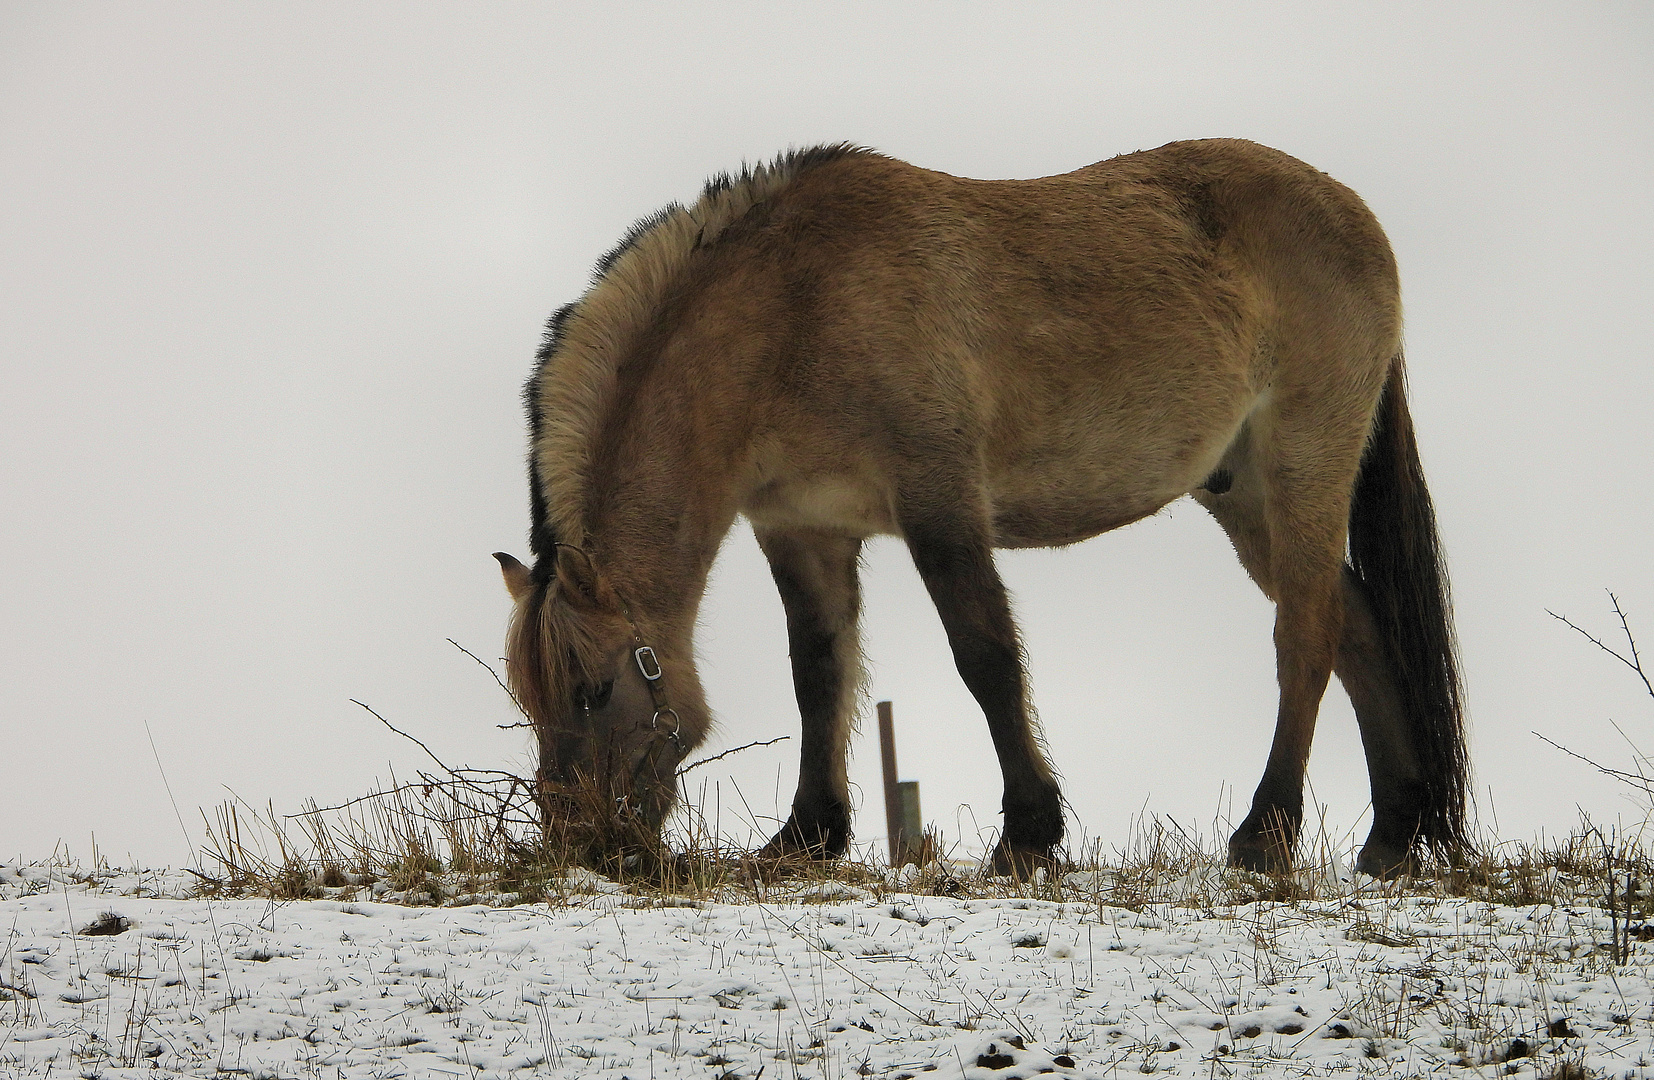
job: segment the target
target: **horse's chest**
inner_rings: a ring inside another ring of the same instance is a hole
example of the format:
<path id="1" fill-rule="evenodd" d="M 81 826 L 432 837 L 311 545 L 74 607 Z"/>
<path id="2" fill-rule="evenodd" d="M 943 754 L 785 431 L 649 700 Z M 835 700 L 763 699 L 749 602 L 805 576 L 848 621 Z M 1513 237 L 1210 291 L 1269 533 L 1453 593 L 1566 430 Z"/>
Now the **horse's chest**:
<path id="1" fill-rule="evenodd" d="M 802 473 L 792 471 L 769 475 L 754 486 L 740 509 L 756 527 L 775 529 L 818 529 L 864 537 L 897 532 L 889 493 L 875 476 L 858 470 Z"/>

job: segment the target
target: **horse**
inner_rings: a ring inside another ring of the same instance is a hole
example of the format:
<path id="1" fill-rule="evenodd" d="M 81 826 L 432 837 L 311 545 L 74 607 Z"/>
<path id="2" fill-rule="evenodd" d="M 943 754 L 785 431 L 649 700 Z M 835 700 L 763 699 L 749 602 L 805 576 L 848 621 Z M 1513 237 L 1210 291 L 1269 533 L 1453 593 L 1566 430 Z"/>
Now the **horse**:
<path id="1" fill-rule="evenodd" d="M 1288 869 L 1303 813 L 1303 779 L 1320 701 L 1334 671 L 1354 704 L 1371 782 L 1372 822 L 1357 868 L 1379 876 L 1466 851 L 1467 754 L 1448 582 L 1406 397 L 1397 266 L 1379 222 L 1353 191 L 1287 154 L 1242 140 L 1196 140 L 1119 156 L 1059 176 L 1000 181 L 959 178 L 846 144 L 800 149 L 710 180 L 692 205 L 673 204 L 637 224 L 597 265 L 587 292 L 551 316 L 527 387 L 532 566 L 496 553 L 513 604 L 506 677 L 537 733 L 541 793 L 597 782 L 621 813 L 658 834 L 676 799 L 676 770 L 713 722 L 693 662 L 696 615 L 714 558 L 739 514 L 750 522 L 783 602 L 802 735 L 798 784 L 788 817 L 760 854 L 836 859 L 851 837 L 846 757 L 859 695 L 860 546 L 877 534 L 904 540 L 943 625 L 959 675 L 983 711 L 1003 777 L 1002 822 L 992 870 L 1025 873 L 1060 857 L 1065 803 L 1032 716 L 1019 639 L 994 549 L 1068 545 L 1134 522 L 1189 494 L 1218 520 L 1251 578 L 1273 603 L 1279 702 L 1272 745 L 1249 811 L 1227 844 L 1231 865 L 1264 872 Z"/>

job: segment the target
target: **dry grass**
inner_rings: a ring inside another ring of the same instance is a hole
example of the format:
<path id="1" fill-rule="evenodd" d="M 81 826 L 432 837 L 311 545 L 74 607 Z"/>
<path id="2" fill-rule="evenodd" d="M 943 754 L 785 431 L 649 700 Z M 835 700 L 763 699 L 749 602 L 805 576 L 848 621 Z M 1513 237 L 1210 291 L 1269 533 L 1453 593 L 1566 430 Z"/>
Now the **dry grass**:
<path id="1" fill-rule="evenodd" d="M 1123 848 L 1081 843 L 1056 870 L 1024 881 L 995 877 L 934 829 L 926 835 L 927 865 L 892 870 L 864 854 L 832 863 L 762 861 L 722 836 L 686 781 L 697 762 L 680 771 L 680 805 L 663 835 L 642 827 L 600 782 L 537 795 L 532 781 L 506 771 L 448 767 L 421 742 L 364 705 L 370 715 L 426 752 L 436 767 L 336 806 L 309 805 L 286 817 L 232 798 L 208 816 L 199 876 L 202 895 L 291 899 L 364 895 L 416 905 L 482 900 L 504 903 L 564 900 L 597 882 L 664 903 L 677 899 L 764 900 L 782 883 L 789 893 L 814 881 L 888 892 L 1086 902 L 1136 911 L 1157 904 L 1207 908 L 1263 901 L 1291 904 L 1347 898 L 1353 889 L 1354 836 L 1334 836 L 1316 815 L 1307 822 L 1292 874 L 1262 875 L 1229 869 L 1222 858 L 1223 822 L 1216 822 L 1211 838 L 1159 816 L 1138 821 Z M 1485 842 L 1473 859 L 1398 882 L 1361 882 L 1360 892 L 1466 898 L 1504 905 L 1592 904 L 1612 915 L 1615 954 L 1625 956 L 1634 935 L 1654 936 L 1649 923 L 1654 865 L 1644 831 L 1614 832 L 1583 821 L 1573 835 L 1549 845 Z M 1579 630 L 1647 682 L 1625 613 L 1614 598 L 1614 610 L 1628 644 L 1623 654 Z M 1616 773 L 1644 794 L 1654 819 L 1654 791 L 1639 753 L 1634 772 Z M 461 646 L 501 684 L 497 672 Z"/>
<path id="2" fill-rule="evenodd" d="M 1076 927 L 1184 928 L 1206 935 L 1225 922 L 1240 929 L 1240 966 L 1223 974 L 1216 991 L 1238 1000 L 1297 982 L 1312 968 L 1339 997 L 1324 1029 L 1347 1043 L 1361 1075 L 1415 1072 L 1421 1060 L 1462 1075 L 1588 1080 L 1617 1048 L 1597 1037 L 1609 1027 L 1621 1042 L 1646 1029 L 1641 1005 L 1593 1013 L 1598 1036 L 1567 1009 L 1573 983 L 1646 977 L 1654 931 L 1654 861 L 1645 830 L 1619 831 L 1583 821 L 1571 836 L 1548 844 L 1485 842 L 1473 860 L 1384 883 L 1353 874 L 1354 837 L 1330 835 L 1323 820 L 1307 822 L 1294 873 L 1262 876 L 1229 869 L 1222 858 L 1223 822 L 1206 835 L 1157 816 L 1137 822 L 1126 845 L 1079 844 L 1055 870 L 1024 881 L 992 876 L 939 832 L 926 835 L 926 865 L 891 869 L 863 854 L 831 864 L 762 862 L 721 836 L 704 802 L 686 790 L 664 836 L 644 831 L 599 784 L 537 798 L 532 782 L 506 772 L 448 767 L 432 756 L 436 769 L 378 786 L 360 799 L 285 815 L 232 798 L 205 817 L 207 838 L 196 874 L 201 895 L 213 897 L 368 899 L 413 905 L 549 903 L 622 909 L 736 904 L 778 919 L 776 901 L 830 913 L 842 901 L 890 903 L 893 918 L 926 906 L 914 896 L 1009 899 L 1004 908 L 1041 910 Z M 0 1021 L 44 1025 L 31 956 L 0 962 Z M 151 1044 L 151 997 L 134 996 L 111 1057 L 134 1067 Z M 80 882 L 95 890 L 109 873 L 94 853 L 89 871 L 70 866 L 26 879 L 0 866 L 0 885 L 29 892 Z M 1278 1061 L 1247 1055 L 1260 1030 L 1252 1020 L 1233 1020 L 1207 1060 L 1259 1068 Z M 1162 965 L 1151 979 L 1192 1000 L 1213 989 L 1203 970 Z M 1614 774 L 1647 798 L 1654 819 L 1654 777 L 1639 750 L 1632 769 Z M 1178 1047 L 1153 1038 L 1134 1050 L 1145 1073 Z M 1613 654 L 1648 684 L 1622 609 L 1614 604 L 1630 648 Z M 145 972 L 142 950 L 109 978 L 134 980 Z M 964 1018 L 1016 1028 L 1015 1017 L 980 1010 Z M 829 946 L 812 944 L 817 972 L 839 961 Z M 1051 945 L 1050 936 L 1032 932 L 1014 948 Z M 1232 1006 L 1212 997 L 1212 1011 L 1231 1021 Z M 448 1015 L 451 1002 L 431 1000 L 427 1012 Z M 82 917 L 80 936 L 98 932 Z"/>
<path id="3" fill-rule="evenodd" d="M 762 862 L 721 836 L 685 777 L 699 762 L 680 771 L 681 798 L 664 836 L 643 828 L 599 782 L 536 796 L 534 782 L 506 771 L 448 767 L 420 741 L 364 706 L 376 719 L 420 747 L 437 766 L 334 807 L 308 806 L 288 817 L 232 799 L 209 816 L 199 875 L 203 894 L 291 899 L 361 893 L 417 905 L 487 897 L 497 902 L 558 901 L 596 881 L 663 902 L 673 899 L 763 900 L 783 881 L 788 892 L 816 880 L 871 890 L 957 896 L 1010 896 L 1138 910 L 1156 904 L 1211 908 L 1260 901 L 1299 903 L 1347 898 L 1352 890 L 1354 837 L 1330 835 L 1324 820 L 1312 816 L 1300 841 L 1296 870 L 1286 875 L 1262 875 L 1230 870 L 1222 859 L 1221 821 L 1210 838 L 1158 816 L 1140 821 L 1123 848 L 1081 843 L 1056 871 L 1024 882 L 992 877 L 937 831 L 926 836 L 927 865 L 894 871 L 864 856 L 831 864 Z M 1360 891 L 1475 899 L 1503 905 L 1592 904 L 1611 914 L 1615 955 L 1625 957 L 1636 935 L 1654 936 L 1648 925 L 1654 867 L 1644 831 L 1605 831 L 1585 820 L 1572 836 L 1548 845 L 1488 842 L 1467 862 L 1394 883 L 1362 882 Z M 1609 594 L 1625 644 L 1619 651 L 1563 618 L 1568 625 L 1633 672 L 1654 697 L 1623 607 Z M 1590 763 L 1639 791 L 1654 818 L 1654 784 L 1639 751 L 1632 771 L 1618 771 Z M 481 659 L 460 647 L 502 686 L 499 676 Z"/>
<path id="4" fill-rule="evenodd" d="M 626 907 L 821 900 L 831 904 L 856 896 L 903 906 L 917 895 L 1025 900 L 1062 910 L 1088 909 L 1097 926 L 1113 924 L 1127 910 L 1148 924 L 1171 926 L 1217 915 L 1249 923 L 1255 967 L 1243 981 L 1262 988 L 1291 982 L 1305 961 L 1287 944 L 1301 924 L 1322 924 L 1386 957 L 1354 982 L 1340 1014 L 1355 1052 L 1380 1072 L 1406 1065 L 1422 1039 L 1467 1074 L 1584 1080 L 1595 1075 L 1567 1022 L 1535 1003 L 1508 1002 L 1481 973 L 1506 964 L 1513 982 L 1547 987 L 1565 970 L 1583 978 L 1622 970 L 1654 935 L 1654 861 L 1637 835 L 1619 835 L 1588 824 L 1554 845 L 1490 844 L 1477 862 L 1391 883 L 1353 878 L 1351 857 L 1324 834 L 1306 837 L 1295 872 L 1271 877 L 1232 870 L 1223 863 L 1221 846 L 1162 818 L 1140 822 L 1127 846 L 1108 850 L 1095 843 L 1053 873 L 1023 881 L 988 876 L 974 860 L 948 856 L 897 870 L 855 858 L 832 864 L 763 865 L 719 840 L 693 803 L 674 820 L 665 846 L 627 866 L 609 862 L 607 877 L 598 877 L 566 836 L 543 836 L 508 782 L 496 789 L 499 799 L 518 799 L 513 814 L 477 801 L 477 789 L 433 782 L 394 787 L 349 811 L 311 808 L 293 820 L 221 809 L 213 856 L 223 872 L 211 889 L 245 895 L 370 896 L 407 903 L 587 903 L 592 892 L 624 893 Z M 1611 914 L 1612 942 L 1577 936 L 1578 912 L 1592 907 Z M 1461 992 L 1439 994 L 1442 979 L 1465 984 Z M 932 834 L 929 850 L 948 853 L 946 838 Z M 1232 1048 L 1246 1043 L 1251 1029 L 1230 1033 Z M 271 857 L 250 854 L 254 838 Z"/>
<path id="5" fill-rule="evenodd" d="M 1110 849 L 1095 843 L 1028 881 L 993 876 L 935 831 L 928 838 L 929 850 L 942 854 L 925 865 L 894 870 L 865 857 L 829 863 L 762 861 L 716 834 L 698 803 L 686 801 L 662 836 L 649 835 L 598 797 L 567 793 L 551 828 L 543 828 L 528 785 L 517 777 L 421 774 L 414 782 L 393 782 L 339 807 L 308 806 L 291 817 L 233 800 L 220 805 L 208 821 L 199 876 L 202 895 L 287 899 L 365 896 L 407 904 L 560 902 L 596 883 L 652 900 L 766 901 L 773 893 L 829 882 L 884 894 L 1022 898 L 1140 910 L 1157 905 L 1210 909 L 1254 902 L 1314 903 L 1362 893 L 1467 898 L 1508 906 L 1590 904 L 1612 913 L 1616 946 L 1623 951 L 1633 936 L 1653 936 L 1654 860 L 1638 835 L 1621 835 L 1585 823 L 1575 834 L 1552 845 L 1490 844 L 1474 862 L 1395 882 L 1354 881 L 1351 853 L 1323 834 L 1306 837 L 1293 873 L 1269 876 L 1230 869 L 1219 844 L 1159 817 L 1140 822 L 1127 846 Z"/>

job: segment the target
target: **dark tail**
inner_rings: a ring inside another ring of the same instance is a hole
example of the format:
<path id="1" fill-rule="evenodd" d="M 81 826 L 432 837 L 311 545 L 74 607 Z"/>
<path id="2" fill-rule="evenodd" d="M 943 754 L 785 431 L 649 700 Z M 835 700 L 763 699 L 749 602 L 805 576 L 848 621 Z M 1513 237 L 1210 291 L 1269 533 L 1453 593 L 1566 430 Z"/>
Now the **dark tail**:
<path id="1" fill-rule="evenodd" d="M 1349 532 L 1350 562 L 1367 595 L 1381 634 L 1385 637 L 1396 687 L 1422 771 L 1417 845 L 1452 860 L 1468 853 L 1466 807 L 1469 781 L 1460 680 L 1448 582 L 1432 504 L 1421 467 L 1406 397 L 1403 361 L 1399 352 L 1393 360 L 1353 496 Z"/>

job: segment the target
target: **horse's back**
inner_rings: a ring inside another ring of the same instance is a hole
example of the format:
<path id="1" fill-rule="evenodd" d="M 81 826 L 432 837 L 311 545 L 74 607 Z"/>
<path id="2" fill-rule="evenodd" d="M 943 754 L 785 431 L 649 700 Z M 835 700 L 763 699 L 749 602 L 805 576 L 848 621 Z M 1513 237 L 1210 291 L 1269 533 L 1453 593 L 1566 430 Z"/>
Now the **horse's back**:
<path id="1" fill-rule="evenodd" d="M 974 469 L 1002 544 L 1067 543 L 1144 517 L 1198 485 L 1217 463 L 1255 406 L 1283 378 L 1282 362 L 1337 365 L 1347 358 L 1298 357 L 1294 336 L 1324 339 L 1365 319 L 1369 337 L 1395 337 L 1394 265 L 1378 224 L 1349 189 L 1286 154 L 1240 140 L 1175 143 L 1034 180 L 986 181 L 957 178 L 875 155 L 852 155 L 810 171 L 781 192 L 769 212 L 770 260 L 782 278 L 810 286 L 788 294 L 793 336 L 781 359 L 790 391 L 808 398 L 805 416 L 788 419 L 803 452 L 856 463 L 812 486 L 822 516 L 853 512 L 876 532 L 895 527 L 878 509 L 902 498 L 873 478 L 908 465 L 934 477 L 946 457 Z M 837 434 L 824 444 L 807 416 L 822 417 L 833 432 L 869 433 L 885 454 Z M 1377 344 L 1357 397 L 1380 384 L 1388 354 Z"/>

